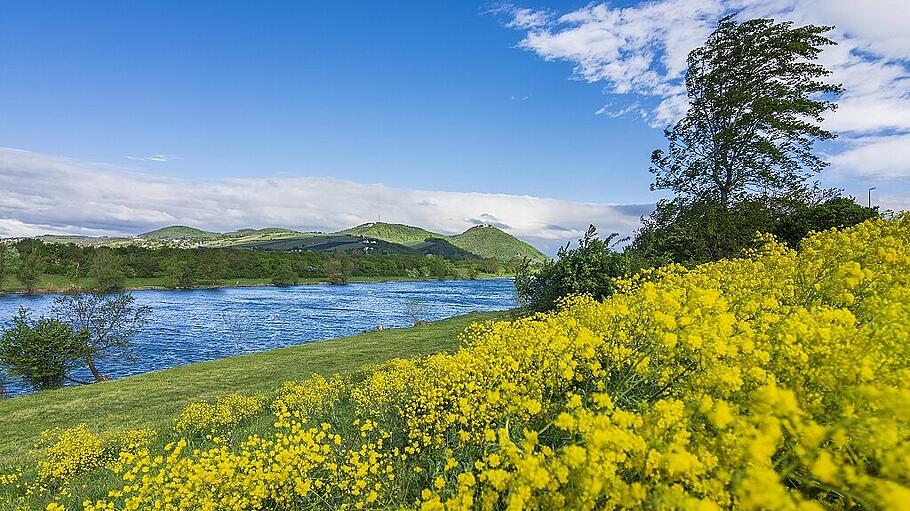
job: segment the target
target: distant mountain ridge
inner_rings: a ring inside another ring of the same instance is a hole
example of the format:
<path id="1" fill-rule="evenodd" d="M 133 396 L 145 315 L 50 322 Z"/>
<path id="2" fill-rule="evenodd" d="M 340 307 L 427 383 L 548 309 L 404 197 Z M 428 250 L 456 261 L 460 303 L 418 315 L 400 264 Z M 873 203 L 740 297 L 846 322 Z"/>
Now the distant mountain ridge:
<path id="1" fill-rule="evenodd" d="M 59 236 L 38 238 L 50 242 L 118 246 L 134 244 L 155 247 L 181 247 L 240 248 L 293 251 L 308 250 L 341 250 L 391 254 L 395 253 L 432 255 L 447 258 L 491 258 L 503 261 L 519 259 L 545 260 L 546 256 L 534 247 L 492 225 L 477 225 L 460 234 L 451 236 L 404 224 L 374 222 L 359 225 L 333 233 L 304 232 L 280 227 L 247 228 L 221 233 L 180 225 L 168 226 L 140 234 L 132 238 L 100 238 Z"/>
<path id="2" fill-rule="evenodd" d="M 428 239 L 435 238 L 446 240 L 456 247 L 484 258 L 492 258 L 504 261 L 516 259 L 530 259 L 534 261 L 546 260 L 546 256 L 533 246 L 492 225 L 477 225 L 458 235 L 449 236 L 407 225 L 377 222 L 364 224 L 341 231 L 339 233 L 363 236 L 401 244 L 408 246 L 413 246 L 424 242 Z"/>

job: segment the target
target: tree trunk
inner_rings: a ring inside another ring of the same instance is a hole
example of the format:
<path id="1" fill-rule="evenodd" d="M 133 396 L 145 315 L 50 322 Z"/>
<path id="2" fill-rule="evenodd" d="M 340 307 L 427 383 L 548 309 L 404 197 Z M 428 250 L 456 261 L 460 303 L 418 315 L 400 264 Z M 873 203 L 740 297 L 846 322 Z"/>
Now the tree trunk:
<path id="1" fill-rule="evenodd" d="M 86 362 L 96 382 L 101 382 L 107 380 L 107 377 L 101 374 L 95 365 L 92 356 L 86 357 Z"/>

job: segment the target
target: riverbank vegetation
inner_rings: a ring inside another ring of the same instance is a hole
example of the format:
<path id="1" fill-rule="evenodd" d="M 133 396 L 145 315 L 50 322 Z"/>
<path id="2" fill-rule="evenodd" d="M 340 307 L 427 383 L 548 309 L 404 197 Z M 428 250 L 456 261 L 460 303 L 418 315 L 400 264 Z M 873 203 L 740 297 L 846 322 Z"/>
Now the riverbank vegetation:
<path id="1" fill-rule="evenodd" d="M 6 270 L 0 274 L 0 292 L 65 291 L 75 287 L 102 291 L 157 288 L 167 289 L 221 286 L 266 285 L 286 285 L 321 282 L 340 284 L 358 281 L 393 280 L 416 280 L 495 277 L 514 274 L 519 262 L 502 262 L 494 259 L 466 258 L 447 259 L 442 257 L 407 254 L 350 254 L 342 252 L 296 252 L 203 248 L 195 249 L 81 246 L 73 244 L 50 244 L 28 238 L 12 244 L 0 245 L 0 263 Z"/>
<path id="2" fill-rule="evenodd" d="M 290 383 L 234 384 L 231 391 L 212 392 L 148 431 L 143 423 L 93 420 L 94 425 L 46 432 L 30 465 L 4 473 L 5 494 L 30 509 L 58 503 L 61 509 L 145 509 L 160 504 L 173 509 L 474 508 L 546 509 L 567 507 L 742 509 L 901 509 L 910 495 L 910 472 L 904 462 L 910 455 L 910 374 L 910 216 L 870 221 L 842 231 L 831 230 L 805 238 L 798 252 L 770 238 L 746 258 L 702 264 L 691 269 L 673 264 L 618 283 L 616 292 L 601 302 L 581 297 L 566 300 L 557 311 L 507 322 L 476 323 L 465 331 L 458 351 L 381 363 L 354 375 L 304 377 L 300 366 Z M 74 390 L 97 393 L 123 380 Z M 347 359 L 350 345 L 338 341 Z"/>

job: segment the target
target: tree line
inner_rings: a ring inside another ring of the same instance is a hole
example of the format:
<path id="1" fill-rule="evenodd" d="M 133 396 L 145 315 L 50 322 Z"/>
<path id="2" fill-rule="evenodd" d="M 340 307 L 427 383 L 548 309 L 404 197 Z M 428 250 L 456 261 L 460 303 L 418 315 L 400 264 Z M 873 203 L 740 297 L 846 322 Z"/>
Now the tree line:
<path id="1" fill-rule="evenodd" d="M 555 309 L 563 296 L 586 293 L 600 299 L 612 294 L 617 279 L 631 276 L 644 268 L 670 263 L 692 265 L 738 256 L 756 245 L 758 233 L 771 234 L 794 249 L 812 231 L 847 227 L 879 215 L 877 208 L 864 207 L 835 189 L 824 189 L 812 177 L 829 165 L 812 151 L 815 142 L 833 139 L 836 135 L 822 128 L 823 114 L 836 108 L 834 101 L 843 87 L 826 81 L 831 72 L 815 61 L 824 47 L 837 44 L 823 35 L 833 27 L 809 25 L 794 27 L 792 22 L 756 19 L 739 22 L 732 16 L 721 19 L 705 44 L 689 53 L 685 84 L 689 105 L 684 117 L 664 131 L 668 148 L 654 150 L 651 156 L 652 190 L 668 192 L 671 196 L 662 200 L 631 239 L 620 240 L 615 233 L 600 240 L 593 225 L 575 247 L 563 246 L 556 259 L 536 268 L 526 264 L 516 275 L 516 291 L 524 307 L 533 312 Z M 624 249 L 616 250 L 620 242 L 628 242 Z"/>
<path id="2" fill-rule="evenodd" d="M 196 286 L 215 285 L 222 281 L 249 279 L 265 279 L 275 285 L 293 285 L 304 279 L 322 279 L 332 283 L 343 284 L 355 277 L 367 278 L 376 277 L 442 279 L 463 276 L 472 277 L 506 271 L 515 266 L 493 260 L 467 259 L 453 259 L 415 254 L 351 254 L 344 252 L 288 252 L 217 248 L 179 249 L 175 248 L 107 247 L 80 246 L 73 244 L 47 244 L 35 239 L 26 239 L 13 244 L 0 245 L 0 288 L 14 276 L 28 292 L 38 291 L 42 275 L 48 274 L 62 277 L 73 285 L 86 278 L 91 279 L 93 290 L 108 291 L 126 288 L 128 278 L 159 279 L 162 286 L 173 288 L 190 288 Z"/>

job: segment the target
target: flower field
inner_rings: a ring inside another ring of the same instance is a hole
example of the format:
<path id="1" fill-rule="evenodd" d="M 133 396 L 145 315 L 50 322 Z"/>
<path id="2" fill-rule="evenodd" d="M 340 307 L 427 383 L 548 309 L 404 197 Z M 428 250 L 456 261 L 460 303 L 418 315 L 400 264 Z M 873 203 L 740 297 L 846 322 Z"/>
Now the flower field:
<path id="1" fill-rule="evenodd" d="M 694 269 L 666 266 L 621 283 L 621 292 L 601 303 L 580 296 L 567 300 L 558 312 L 514 321 L 476 324 L 464 332 L 462 348 L 454 353 L 390 361 L 352 375 L 285 383 L 268 396 L 233 395 L 190 405 L 168 431 L 91 431 L 83 426 L 48 432 L 37 447 L 35 464 L 0 471 L 0 495 L 13 509 L 94 510 L 197 509 L 201 510 L 418 509 L 906 509 L 910 500 L 910 215 L 871 221 L 843 231 L 825 231 L 805 240 L 798 254 L 771 240 L 747 258 L 702 265 Z"/>

